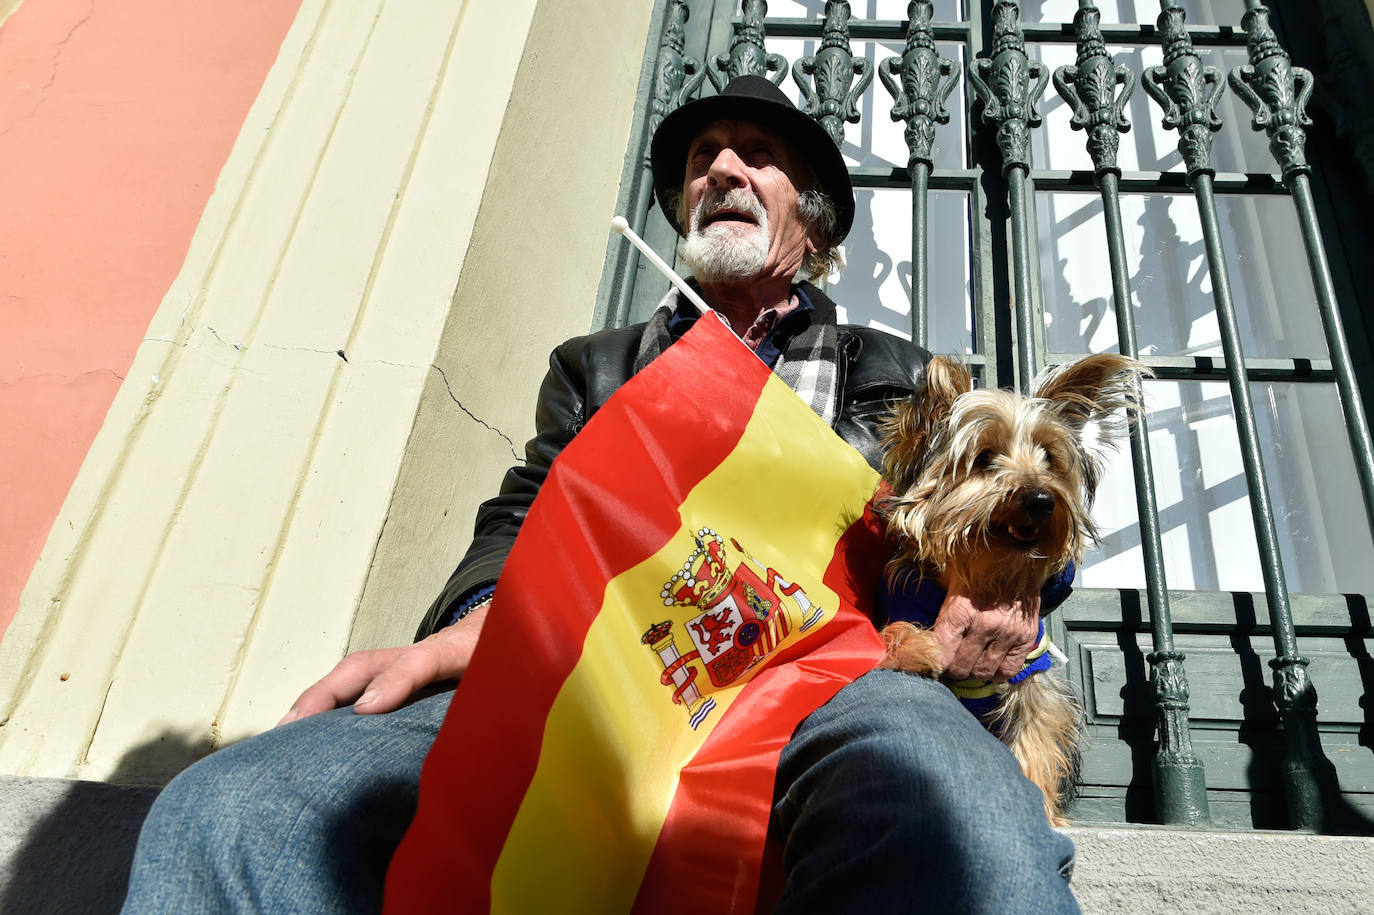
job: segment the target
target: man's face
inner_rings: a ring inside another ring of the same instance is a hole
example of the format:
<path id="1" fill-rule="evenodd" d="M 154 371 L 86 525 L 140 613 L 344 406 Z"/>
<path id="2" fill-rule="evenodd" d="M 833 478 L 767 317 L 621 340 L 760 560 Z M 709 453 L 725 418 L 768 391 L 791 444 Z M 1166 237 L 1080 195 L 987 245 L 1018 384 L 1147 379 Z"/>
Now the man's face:
<path id="1" fill-rule="evenodd" d="M 808 174 L 789 145 L 767 128 L 749 121 L 717 121 L 706 127 L 689 145 L 684 186 L 684 200 L 689 232 L 682 253 L 701 282 L 740 282 L 781 278 L 790 280 L 800 269 L 805 255 L 819 247 L 799 215 L 798 204 L 800 177 Z"/>

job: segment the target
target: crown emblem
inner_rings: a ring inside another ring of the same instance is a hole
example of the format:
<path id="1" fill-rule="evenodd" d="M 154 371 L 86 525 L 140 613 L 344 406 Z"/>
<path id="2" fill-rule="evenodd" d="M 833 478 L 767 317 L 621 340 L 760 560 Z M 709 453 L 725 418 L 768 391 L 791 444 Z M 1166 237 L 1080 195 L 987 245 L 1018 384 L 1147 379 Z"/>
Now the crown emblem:
<path id="1" fill-rule="evenodd" d="M 710 605 L 730 585 L 731 577 L 727 564 L 723 538 L 711 528 L 700 528 L 693 537 L 697 545 L 679 570 L 665 583 L 660 595 L 665 606 Z"/>

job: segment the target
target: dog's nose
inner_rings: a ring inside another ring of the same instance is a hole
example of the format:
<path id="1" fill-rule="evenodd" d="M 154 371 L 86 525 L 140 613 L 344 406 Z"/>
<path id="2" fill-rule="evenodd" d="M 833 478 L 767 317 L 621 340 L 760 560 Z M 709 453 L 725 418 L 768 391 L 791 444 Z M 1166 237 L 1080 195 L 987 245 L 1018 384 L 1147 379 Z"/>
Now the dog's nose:
<path id="1" fill-rule="evenodd" d="M 1033 489 L 1025 492 L 1021 498 L 1022 506 L 1031 520 L 1038 522 L 1043 521 L 1049 517 L 1055 509 L 1056 501 L 1052 493 L 1043 489 Z"/>

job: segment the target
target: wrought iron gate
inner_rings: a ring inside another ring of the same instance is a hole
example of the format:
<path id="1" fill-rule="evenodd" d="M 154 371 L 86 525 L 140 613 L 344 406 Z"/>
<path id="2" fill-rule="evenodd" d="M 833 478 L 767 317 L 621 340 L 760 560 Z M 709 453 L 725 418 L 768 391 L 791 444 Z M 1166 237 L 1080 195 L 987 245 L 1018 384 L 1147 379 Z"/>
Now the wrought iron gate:
<path id="1" fill-rule="evenodd" d="M 1340 317 L 1353 248 L 1349 239 L 1324 238 L 1305 143 L 1313 76 L 1292 62 L 1259 0 L 1072 2 L 841 0 L 674 0 L 660 4 L 661 40 L 646 71 L 640 157 L 628 163 L 624 186 L 631 219 L 661 252 L 674 250 L 674 232 L 650 205 L 646 137 L 671 108 L 744 72 L 770 75 L 829 130 L 850 161 L 859 212 L 844 251 L 848 268 L 828 285 L 851 322 L 882 326 L 965 360 L 986 384 L 1024 386 L 1038 368 L 1118 347 L 1154 368 L 1144 421 L 1098 495 L 1104 543 L 1081 570 L 1076 597 L 1053 617 L 1052 633 L 1071 655 L 1069 671 L 1086 698 L 1092 736 L 1075 816 L 1083 821 L 1134 821 L 1370 831 L 1374 784 L 1368 702 L 1374 676 L 1366 595 L 1374 593 L 1374 456 L 1359 386 L 1368 383 L 1368 338 L 1346 341 Z M 602 312 L 608 325 L 643 319 L 664 291 L 627 248 L 608 260 Z"/>

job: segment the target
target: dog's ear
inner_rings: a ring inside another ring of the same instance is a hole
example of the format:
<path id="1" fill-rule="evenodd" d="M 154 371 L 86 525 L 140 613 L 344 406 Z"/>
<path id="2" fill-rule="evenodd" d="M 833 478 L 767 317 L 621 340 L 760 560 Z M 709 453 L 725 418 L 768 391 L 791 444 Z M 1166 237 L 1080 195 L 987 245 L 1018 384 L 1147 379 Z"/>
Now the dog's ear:
<path id="1" fill-rule="evenodd" d="M 909 488 L 918 474 L 920 462 L 932 432 L 946 420 L 955 400 L 972 388 L 971 372 L 962 364 L 946 357 L 933 357 L 927 365 L 922 378 L 910 397 L 898 404 L 893 413 L 880 427 L 884 452 L 883 472 L 889 484 L 899 491 Z"/>
<path id="2" fill-rule="evenodd" d="M 1070 426 L 1079 429 L 1090 420 L 1105 420 L 1110 415 L 1124 410 L 1128 414 L 1139 409 L 1141 380 L 1153 374 L 1147 367 L 1135 360 L 1116 354 L 1099 354 L 1090 356 L 1047 373 L 1038 384 L 1034 396 L 1055 403 L 1060 414 Z"/>

